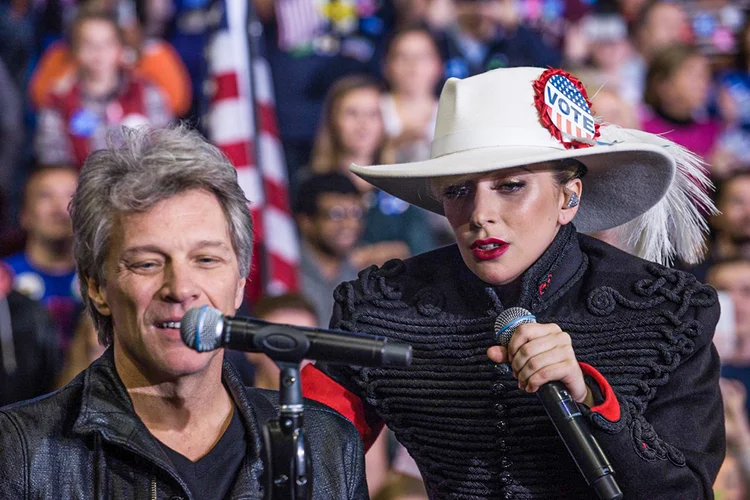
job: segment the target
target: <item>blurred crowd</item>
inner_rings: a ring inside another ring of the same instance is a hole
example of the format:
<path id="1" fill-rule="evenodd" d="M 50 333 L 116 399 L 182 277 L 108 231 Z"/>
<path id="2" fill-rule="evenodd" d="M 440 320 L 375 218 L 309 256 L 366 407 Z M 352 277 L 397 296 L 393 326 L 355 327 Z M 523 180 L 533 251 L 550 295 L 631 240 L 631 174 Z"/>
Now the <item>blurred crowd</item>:
<path id="1" fill-rule="evenodd" d="M 429 158 L 440 88 L 447 78 L 461 78 L 497 68 L 518 66 L 561 67 L 575 74 L 586 86 L 596 115 L 608 123 L 664 135 L 705 159 L 720 214 L 706 214 L 710 228 L 705 262 L 693 268 L 674 263 L 719 289 L 723 312 L 715 342 L 724 361 L 722 387 L 725 400 L 728 454 L 715 488 L 718 499 L 750 498 L 750 405 L 746 396 L 750 373 L 750 0 L 250 0 L 251 28 L 259 34 L 255 54 L 266 59 L 270 68 L 290 202 L 300 241 L 299 292 L 243 304 L 244 312 L 276 322 L 312 326 L 326 324 L 332 312 L 334 287 L 368 266 L 414 255 L 451 242 L 451 232 L 443 219 L 378 190 L 348 171 L 348 166 L 420 161 Z M 71 250 L 71 228 L 67 208 L 85 157 L 116 135 L 121 126 L 163 126 L 184 119 L 202 131 L 213 98 L 206 78 L 216 0 L 0 0 L 0 401 L 1 405 L 40 395 L 66 383 L 101 353 L 92 324 L 84 316 Z M 368 454 L 368 480 L 375 499 L 426 499 L 414 463 L 386 432 Z M 278 386 L 276 366 L 262 355 L 230 354 L 250 384 L 271 388 Z"/>

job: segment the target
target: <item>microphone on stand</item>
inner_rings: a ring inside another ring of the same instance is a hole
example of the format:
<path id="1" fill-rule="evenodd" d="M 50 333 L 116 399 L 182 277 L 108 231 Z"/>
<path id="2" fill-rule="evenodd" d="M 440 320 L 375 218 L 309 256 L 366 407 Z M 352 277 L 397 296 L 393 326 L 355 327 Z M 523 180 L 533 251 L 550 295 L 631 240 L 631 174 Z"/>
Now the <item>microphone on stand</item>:
<path id="1" fill-rule="evenodd" d="M 563 383 L 554 381 L 543 385 L 537 390 L 537 394 L 545 410 L 588 485 L 594 489 L 601 500 L 621 500 L 623 495 L 613 476 L 614 471 L 603 451 L 592 434 L 589 427 L 576 402 L 572 397 Z M 499 345 L 507 347 L 517 327 L 523 324 L 536 323 L 536 317 L 524 308 L 514 307 L 505 310 L 497 318 L 495 324 L 496 340 Z"/>
<path id="2" fill-rule="evenodd" d="M 238 351 L 264 353 L 276 361 L 299 361 L 307 359 L 361 366 L 408 366 L 411 362 L 412 347 L 408 344 L 393 342 L 386 338 L 356 333 L 276 324 L 249 317 L 225 316 L 219 310 L 209 306 L 201 306 L 189 310 L 182 318 L 180 328 L 182 341 L 190 348 L 202 352 L 224 347 Z"/>

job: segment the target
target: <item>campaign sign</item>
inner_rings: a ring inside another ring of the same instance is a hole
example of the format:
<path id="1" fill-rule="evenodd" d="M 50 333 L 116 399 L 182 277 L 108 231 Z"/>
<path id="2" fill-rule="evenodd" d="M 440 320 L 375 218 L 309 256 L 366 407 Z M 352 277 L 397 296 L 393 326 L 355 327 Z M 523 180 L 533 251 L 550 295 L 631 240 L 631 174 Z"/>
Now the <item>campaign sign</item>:
<path id="1" fill-rule="evenodd" d="M 595 122 L 585 97 L 571 81 L 565 75 L 557 74 L 552 76 L 547 80 L 544 90 L 544 96 L 545 110 L 554 125 L 563 135 L 567 139 L 584 139 L 593 140 L 596 134 Z"/>

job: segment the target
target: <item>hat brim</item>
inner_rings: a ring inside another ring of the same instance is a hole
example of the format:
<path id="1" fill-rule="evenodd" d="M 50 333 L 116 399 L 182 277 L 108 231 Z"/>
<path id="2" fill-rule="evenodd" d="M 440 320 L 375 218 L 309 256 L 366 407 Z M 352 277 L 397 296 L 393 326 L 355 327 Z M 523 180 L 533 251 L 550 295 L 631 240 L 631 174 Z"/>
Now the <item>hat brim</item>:
<path id="1" fill-rule="evenodd" d="M 590 233 L 618 226 L 636 218 L 658 203 L 666 193 L 675 175 L 676 167 L 674 159 L 662 147 L 642 144 L 599 145 L 584 149 L 562 150 L 550 148 L 510 147 L 487 147 L 458 152 L 419 162 L 387 165 L 360 166 L 353 164 L 350 169 L 356 174 L 380 189 L 419 207 L 443 215 L 442 203 L 430 192 L 430 181 L 438 177 L 483 173 L 571 158 L 586 165 L 588 172 L 584 179 L 580 206 L 574 221 L 579 232 Z"/>

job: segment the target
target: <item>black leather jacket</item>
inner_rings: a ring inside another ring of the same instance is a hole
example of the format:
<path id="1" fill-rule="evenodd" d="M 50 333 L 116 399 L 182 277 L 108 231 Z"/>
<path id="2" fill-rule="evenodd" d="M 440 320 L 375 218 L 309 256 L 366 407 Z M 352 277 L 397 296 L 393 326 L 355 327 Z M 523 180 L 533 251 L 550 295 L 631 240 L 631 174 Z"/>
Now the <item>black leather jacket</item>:
<path id="1" fill-rule="evenodd" d="M 112 499 L 116 498 L 161 499 L 192 498 L 158 443 L 134 412 L 131 400 L 115 369 L 111 348 L 98 360 L 61 390 L 38 399 L 3 408 L 0 412 L 0 499 Z M 363 445 L 355 429 L 344 417 L 321 405 L 306 401 L 305 426 L 310 447 L 314 472 L 313 491 L 315 499 L 368 499 L 364 471 Z M 245 426 L 249 443 L 246 456 L 234 484 L 227 497 L 232 500 L 247 499 L 263 499 L 262 416 L 273 418 L 276 393 L 244 387 L 233 367 L 224 361 L 223 380 L 234 401 Z"/>

